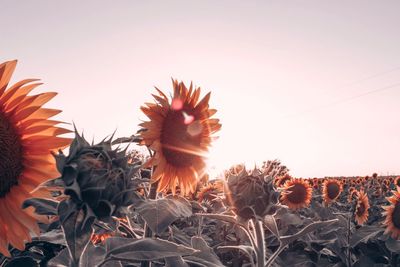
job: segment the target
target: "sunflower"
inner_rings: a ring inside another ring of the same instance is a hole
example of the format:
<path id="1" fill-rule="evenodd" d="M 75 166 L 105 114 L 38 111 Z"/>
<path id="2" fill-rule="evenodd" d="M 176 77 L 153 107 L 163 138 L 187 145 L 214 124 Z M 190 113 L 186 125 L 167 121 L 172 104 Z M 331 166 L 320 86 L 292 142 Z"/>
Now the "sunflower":
<path id="1" fill-rule="evenodd" d="M 9 61 L 0 65 L 0 253 L 9 257 L 8 244 L 20 250 L 24 250 L 26 240 L 31 242 L 31 233 L 40 234 L 36 216 L 31 209 L 22 210 L 21 206 L 24 200 L 39 195 L 40 190 L 36 190 L 39 185 L 46 181 L 59 175 L 55 165 L 54 159 L 50 151 L 64 148 L 70 143 L 70 139 L 57 136 L 71 131 L 55 126 L 61 122 L 48 119 L 61 112 L 58 110 L 42 108 L 44 104 L 54 97 L 57 93 L 45 93 L 31 96 L 27 94 L 40 84 L 34 79 L 27 79 L 19 82 L 8 88 L 9 81 L 16 66 L 17 61 Z"/>
<path id="2" fill-rule="evenodd" d="M 379 197 L 383 196 L 382 195 L 382 191 L 380 187 L 375 187 L 374 189 L 373 196 L 378 198 Z"/>
<path id="3" fill-rule="evenodd" d="M 342 185 L 335 179 L 328 179 L 327 181 L 326 179 L 323 185 L 323 195 L 325 203 L 329 204 L 337 199 L 342 191 Z"/>
<path id="4" fill-rule="evenodd" d="M 294 178 L 296 179 L 289 180 L 284 184 L 284 188 L 281 196 L 281 200 L 283 204 L 288 206 L 290 209 L 295 210 L 307 207 L 310 204 L 312 195 L 312 188 L 306 180 L 302 179 Z"/>
<path id="5" fill-rule="evenodd" d="M 394 180 L 395 187 L 398 189 L 400 188 L 400 176 L 398 177 Z"/>
<path id="6" fill-rule="evenodd" d="M 355 212 L 355 219 L 357 223 L 357 224 L 361 225 L 365 223 L 368 219 L 368 215 L 369 215 L 368 211 L 370 207 L 369 200 L 367 194 L 362 190 L 360 191 L 358 191 L 356 195 L 357 201 Z"/>
<path id="7" fill-rule="evenodd" d="M 200 190 L 197 194 L 197 196 L 198 202 L 202 202 L 204 200 L 211 201 L 215 199 L 219 193 L 223 192 L 224 188 L 224 185 L 222 181 L 216 181 L 212 183 L 208 183 L 200 189 Z"/>
<path id="8" fill-rule="evenodd" d="M 383 206 L 384 211 L 382 215 L 386 216 L 384 223 L 386 226 L 385 234 L 390 233 L 391 237 L 395 239 L 399 239 L 400 237 L 400 192 L 396 191 L 393 191 L 393 196 L 387 198 L 387 200 L 392 204 L 388 206 Z"/>
<path id="9" fill-rule="evenodd" d="M 219 130 L 221 126 L 218 119 L 210 118 L 216 113 L 216 109 L 209 109 L 210 92 L 199 102 L 200 88 L 193 89 L 192 83 L 189 89 L 181 82 L 173 80 L 174 94 L 170 103 L 165 94 L 156 88 L 160 95 L 153 95 L 157 103 L 148 103 L 144 106 L 140 108 L 150 120 L 139 125 L 146 130 L 139 132 L 142 139 L 142 144 L 151 148 L 155 153 L 146 164 L 146 166 L 157 166 L 152 176 L 153 183 L 158 181 L 158 192 L 170 189 L 174 195 L 178 184 L 184 195 L 195 192 L 197 181 L 205 174 L 205 155 L 213 138 L 211 135 Z"/>
<path id="10" fill-rule="evenodd" d="M 101 233 L 99 234 L 93 233 L 90 239 L 92 243 L 92 244 L 97 246 L 101 244 L 103 244 L 104 245 L 106 240 L 109 238 L 114 236 L 115 234 L 111 232 L 104 232 L 106 233 Z"/>
<path id="11" fill-rule="evenodd" d="M 357 191 L 354 187 L 350 187 L 348 191 L 348 202 L 352 202 L 353 198 L 357 193 Z"/>
<path id="12" fill-rule="evenodd" d="M 312 186 L 314 190 L 318 190 L 319 188 L 318 178 L 313 178 L 312 182 L 313 180 Z"/>
<path id="13" fill-rule="evenodd" d="M 275 183 L 276 187 L 280 187 L 284 186 L 284 185 L 286 182 L 291 180 L 292 178 L 293 177 L 288 174 L 284 174 L 286 175 L 276 177 L 275 179 Z"/>

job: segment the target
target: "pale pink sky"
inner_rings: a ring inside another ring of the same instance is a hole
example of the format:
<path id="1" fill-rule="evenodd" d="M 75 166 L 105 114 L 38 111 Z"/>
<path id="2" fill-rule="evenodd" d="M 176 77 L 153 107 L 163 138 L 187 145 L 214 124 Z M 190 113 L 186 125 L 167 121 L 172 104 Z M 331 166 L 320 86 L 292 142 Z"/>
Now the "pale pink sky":
<path id="1" fill-rule="evenodd" d="M 89 136 L 98 140 L 117 129 L 117 136 L 126 136 L 136 132 L 138 123 L 145 118 L 139 111 L 140 104 L 150 100 L 154 85 L 167 92 L 171 91 L 170 76 L 187 82 L 191 81 L 212 93 L 211 106 L 219 110 L 216 116 L 222 120 L 223 128 L 210 154 L 210 163 L 219 170 L 233 163 L 245 162 L 250 165 L 277 158 L 290 168 L 293 175 L 300 177 L 334 175 L 367 175 L 375 171 L 379 173 L 400 173 L 400 34 L 400 1 L 158 1 L 7 1 L 0 1 L 0 61 L 20 59 L 13 81 L 29 77 L 41 78 L 45 84 L 37 91 L 55 91 L 60 94 L 47 106 L 64 109 L 59 118 L 69 122 L 74 121 Z M 398 84 L 392 88 L 353 98 L 366 92 Z"/>

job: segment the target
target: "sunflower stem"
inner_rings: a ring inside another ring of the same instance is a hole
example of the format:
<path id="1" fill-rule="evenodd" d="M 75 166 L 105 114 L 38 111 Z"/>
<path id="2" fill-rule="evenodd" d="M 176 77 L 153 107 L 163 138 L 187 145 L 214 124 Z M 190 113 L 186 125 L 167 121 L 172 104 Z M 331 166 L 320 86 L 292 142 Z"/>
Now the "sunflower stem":
<path id="1" fill-rule="evenodd" d="M 348 216 L 348 222 L 347 243 L 347 265 L 350 267 L 352 266 L 351 259 L 351 251 L 350 246 L 351 230 L 351 219 L 352 217 L 350 212 L 347 216 Z"/>
<path id="2" fill-rule="evenodd" d="M 257 266 L 260 267 L 264 267 L 265 265 L 265 237 L 264 233 L 263 222 L 259 220 L 258 219 L 255 223 L 256 240 L 257 244 Z"/>
<path id="3" fill-rule="evenodd" d="M 158 181 L 157 181 L 153 183 L 151 183 L 149 192 L 148 199 L 156 200 L 157 196 Z M 150 228 L 146 222 L 145 225 L 144 238 L 149 238 L 153 236 L 153 234 Z M 149 267 L 151 266 L 151 262 L 147 261 L 142 261 L 141 263 L 141 267 Z M 155 167 L 153 167 L 152 172 L 153 173 L 155 169 Z"/>

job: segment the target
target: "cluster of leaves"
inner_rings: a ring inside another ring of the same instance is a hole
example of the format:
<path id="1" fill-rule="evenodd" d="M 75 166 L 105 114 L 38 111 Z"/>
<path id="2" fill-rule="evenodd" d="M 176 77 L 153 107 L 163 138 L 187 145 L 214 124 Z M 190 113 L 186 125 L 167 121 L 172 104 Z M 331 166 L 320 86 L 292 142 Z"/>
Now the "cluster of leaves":
<path id="1" fill-rule="evenodd" d="M 61 152 L 56 157 L 61 177 L 47 183 L 53 190 L 54 199 L 30 199 L 25 202 L 24 207 L 33 206 L 38 214 L 47 215 L 52 223 L 41 226 L 42 235 L 35 237 L 24 252 L 13 250 L 13 259 L 0 258 L 3 266 L 72 266 L 77 267 L 110 266 L 212 266 L 375 266 L 400 266 L 400 242 L 383 235 L 382 219 L 380 206 L 386 202 L 383 195 L 370 197 L 371 207 L 369 219 L 365 226 L 356 226 L 353 217 L 354 203 L 348 201 L 348 193 L 351 183 L 344 183 L 344 192 L 336 202 L 329 206 L 324 205 L 320 187 L 316 187 L 310 207 L 296 211 L 292 211 L 279 203 L 279 191 L 274 184 L 274 179 L 287 173 L 288 169 L 277 161 L 268 161 L 260 168 L 248 171 L 242 166 L 236 166 L 225 173 L 226 181 L 207 181 L 199 185 L 195 194 L 185 197 L 159 193 L 155 200 L 148 197 L 153 186 L 150 182 L 151 170 L 142 168 L 141 155 L 114 148 L 112 138 L 95 145 L 89 143 L 77 133 L 67 157 Z M 366 190 L 376 190 L 368 185 Z"/>

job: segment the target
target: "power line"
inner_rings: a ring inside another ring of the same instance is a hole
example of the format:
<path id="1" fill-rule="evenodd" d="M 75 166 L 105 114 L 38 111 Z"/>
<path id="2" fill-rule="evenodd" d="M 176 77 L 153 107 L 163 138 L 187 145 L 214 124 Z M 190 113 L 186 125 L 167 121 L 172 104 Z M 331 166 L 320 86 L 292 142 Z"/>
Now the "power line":
<path id="1" fill-rule="evenodd" d="M 400 86 L 400 82 L 398 83 L 392 84 L 387 86 L 372 90 L 359 94 L 344 98 L 338 100 L 330 103 L 317 106 L 314 107 L 288 116 L 284 116 L 283 118 L 291 118 L 310 112 L 319 110 L 333 106 L 343 103 L 351 101 L 355 99 L 360 98 L 365 96 L 383 91 L 385 91 Z"/>
<path id="2" fill-rule="evenodd" d="M 381 91 L 387 90 L 400 85 L 400 83 L 396 83 L 385 87 L 365 92 L 365 93 L 360 94 L 341 99 L 328 104 L 319 105 L 312 108 L 301 111 L 291 115 L 284 116 L 283 118 L 290 118 L 294 117 L 313 111 L 325 108 L 339 104 L 345 102 L 351 101 L 351 100 Z M 357 80 L 353 81 L 338 88 L 336 89 L 338 90 L 361 83 L 365 81 L 369 80 L 400 70 L 400 67 L 396 67 L 391 69 L 373 74 Z"/>
<path id="3" fill-rule="evenodd" d="M 347 87 L 355 85 L 363 82 L 369 80 L 373 79 L 377 77 L 383 76 L 390 73 L 400 70 L 400 67 L 396 67 L 388 70 L 376 73 L 365 77 L 348 83 L 343 85 L 344 86 L 339 87 L 339 89 L 343 88 L 347 88 Z"/>

